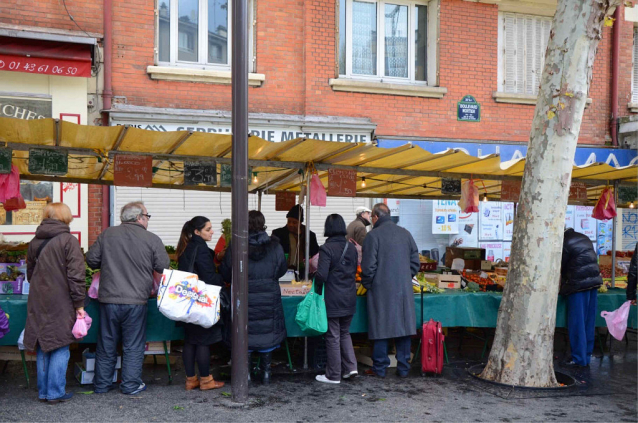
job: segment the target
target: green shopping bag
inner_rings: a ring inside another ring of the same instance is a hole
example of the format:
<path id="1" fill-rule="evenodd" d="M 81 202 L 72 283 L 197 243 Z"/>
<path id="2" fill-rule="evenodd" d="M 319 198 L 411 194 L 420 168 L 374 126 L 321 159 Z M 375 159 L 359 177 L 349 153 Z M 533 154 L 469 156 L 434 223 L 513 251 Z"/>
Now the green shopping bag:
<path id="1" fill-rule="evenodd" d="M 322 290 L 322 294 L 316 294 L 314 287 L 315 285 L 313 280 L 313 287 L 298 305 L 295 320 L 299 327 L 308 336 L 314 336 L 321 335 L 327 332 L 328 326 L 327 313 L 324 298 L 324 294 L 325 290 Z"/>

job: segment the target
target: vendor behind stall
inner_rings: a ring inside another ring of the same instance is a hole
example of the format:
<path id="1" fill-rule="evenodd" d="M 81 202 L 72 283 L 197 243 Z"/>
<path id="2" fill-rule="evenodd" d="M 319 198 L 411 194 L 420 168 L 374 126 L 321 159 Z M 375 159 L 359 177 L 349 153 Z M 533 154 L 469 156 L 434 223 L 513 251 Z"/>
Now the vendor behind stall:
<path id="1" fill-rule="evenodd" d="M 303 224 L 303 208 L 299 205 L 294 205 L 287 214 L 287 226 L 276 229 L 272 232 L 273 236 L 277 237 L 287 257 L 288 268 L 295 269 L 299 268 L 300 263 L 304 263 L 305 257 L 305 236 L 306 228 Z M 310 231 L 310 258 L 319 253 L 319 248 L 315 232 Z"/>

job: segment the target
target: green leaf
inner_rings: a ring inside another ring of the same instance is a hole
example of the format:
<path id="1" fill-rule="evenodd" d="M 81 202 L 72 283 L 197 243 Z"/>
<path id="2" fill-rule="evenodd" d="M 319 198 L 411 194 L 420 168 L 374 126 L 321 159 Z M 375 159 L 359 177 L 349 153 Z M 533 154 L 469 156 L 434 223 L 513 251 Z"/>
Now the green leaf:
<path id="1" fill-rule="evenodd" d="M 81 392 L 75 392 L 78 394 L 86 395 L 90 395 L 94 393 L 94 391 L 83 391 Z"/>
<path id="2" fill-rule="evenodd" d="M 180 406 L 175 406 L 174 405 L 173 410 L 184 410 L 184 407 Z"/>
<path id="3" fill-rule="evenodd" d="M 221 392 L 221 395 L 226 397 L 230 397 L 232 394 L 228 392 Z"/>

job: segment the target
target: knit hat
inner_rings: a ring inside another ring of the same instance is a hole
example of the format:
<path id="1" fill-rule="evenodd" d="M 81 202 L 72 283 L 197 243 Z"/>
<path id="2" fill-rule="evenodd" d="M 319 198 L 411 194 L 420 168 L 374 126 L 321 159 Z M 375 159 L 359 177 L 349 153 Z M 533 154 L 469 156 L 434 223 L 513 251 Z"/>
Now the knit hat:
<path id="1" fill-rule="evenodd" d="M 294 205 L 289 211 L 286 216 L 288 218 L 293 218 L 298 220 L 302 223 L 304 219 L 303 216 L 303 209 L 301 205 Z"/>

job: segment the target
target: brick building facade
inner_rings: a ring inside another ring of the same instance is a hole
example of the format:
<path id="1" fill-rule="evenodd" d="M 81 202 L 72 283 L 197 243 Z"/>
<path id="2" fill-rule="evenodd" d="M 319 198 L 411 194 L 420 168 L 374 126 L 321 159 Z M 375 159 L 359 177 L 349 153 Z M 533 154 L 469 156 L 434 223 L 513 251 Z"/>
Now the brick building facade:
<path id="1" fill-rule="evenodd" d="M 432 0 L 366 3 L 348 0 L 252 0 L 250 112 L 266 121 L 273 115 L 292 117 L 308 125 L 308 116 L 324 125 L 343 121 L 348 130 L 363 132 L 372 124 L 376 138 L 473 143 L 524 143 L 528 141 L 535 101 L 533 93 L 519 91 L 523 81 L 534 90 L 535 73 L 519 68 L 514 86 L 507 76 L 518 58 L 507 54 L 521 54 L 523 36 L 527 41 L 525 66 L 541 67 L 534 52 L 542 51 L 546 19 L 552 19 L 555 1 Z M 227 66 L 208 63 L 224 56 L 229 64 L 230 41 L 220 49 L 214 38 L 228 39 L 232 29 L 223 26 L 223 0 L 113 0 L 112 80 L 114 96 L 113 114 L 126 124 L 126 116 L 139 116 L 138 121 L 159 122 L 154 116 L 162 114 L 196 122 L 216 116 L 227 124 L 231 103 L 230 73 Z M 0 9 L 0 24 L 5 24 L 102 33 L 102 1 L 67 0 L 68 15 L 59 0 L 43 0 L 29 5 L 19 0 L 7 0 Z M 585 110 L 578 144 L 598 147 L 610 144 L 612 27 L 605 27 L 598 49 L 589 96 L 591 102 Z M 619 114 L 633 120 L 632 84 L 635 12 L 623 8 L 620 27 Z M 89 244 L 95 239 L 101 228 L 101 187 L 89 187 Z M 457 101 L 470 94 L 481 104 L 481 122 L 457 121 Z M 380 56 L 376 61 L 356 56 L 357 48 L 373 37 L 377 38 L 371 50 Z M 360 78 L 352 75 L 366 66 L 376 68 L 376 76 L 367 74 Z M 199 64 L 177 59 L 199 53 Z M 352 55 L 344 58 L 339 46 L 353 49 Z M 190 39 L 186 23 L 195 28 Z M 369 5 L 378 5 L 376 16 Z M 374 16 L 368 22 L 360 16 Z M 507 86 L 519 87 L 507 93 Z M 396 74 L 388 78 L 388 70 Z"/>

